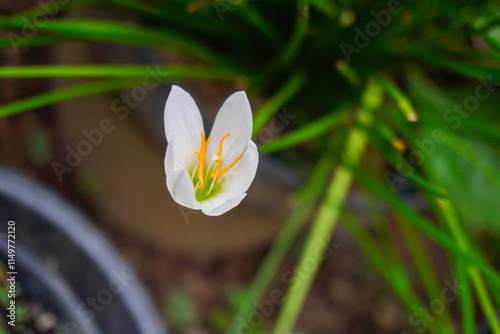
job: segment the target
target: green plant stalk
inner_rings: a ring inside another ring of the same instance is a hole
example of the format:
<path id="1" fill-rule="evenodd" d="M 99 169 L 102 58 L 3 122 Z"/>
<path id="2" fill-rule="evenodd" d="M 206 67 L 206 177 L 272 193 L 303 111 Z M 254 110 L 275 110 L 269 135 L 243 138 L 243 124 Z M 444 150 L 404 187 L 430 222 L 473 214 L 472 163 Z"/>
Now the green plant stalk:
<path id="1" fill-rule="evenodd" d="M 159 77 L 174 79 L 175 78 L 180 78 L 184 79 L 204 77 L 208 79 L 219 79 L 230 80 L 234 77 L 228 74 L 224 74 L 217 69 L 212 70 L 200 68 L 180 68 L 160 67 L 159 72 L 152 68 L 152 72 L 148 71 L 148 66 L 92 66 L 87 68 L 86 66 L 48 66 L 6 67 L 0 68 L 0 77 L 63 77 L 67 76 L 72 77 L 118 77 L 129 76 L 129 78 L 125 78 L 102 80 L 80 84 L 47 92 L 10 103 L 0 107 L 0 118 L 5 117 L 70 99 L 104 92 L 117 91 L 123 89 L 131 88 L 138 85 L 144 85 L 144 77 L 155 75 Z"/>
<path id="2" fill-rule="evenodd" d="M 295 72 L 288 80 L 282 88 L 273 96 L 255 113 L 254 117 L 253 132 L 254 137 L 265 125 L 277 111 L 277 109 L 281 107 L 297 93 L 304 84 L 304 76 L 299 72 Z"/>
<path id="3" fill-rule="evenodd" d="M 280 37 L 277 31 L 269 23 L 263 15 L 256 9 L 251 1 L 245 1 L 240 5 L 244 11 L 246 19 L 258 30 L 265 36 L 274 43 L 279 43 Z"/>
<path id="4" fill-rule="evenodd" d="M 497 271 L 484 261 L 483 257 L 472 250 L 466 252 L 456 245 L 456 242 L 449 238 L 447 234 L 434 227 L 432 223 L 418 215 L 406 204 L 390 191 L 379 181 L 367 175 L 362 171 L 353 167 L 350 167 L 352 171 L 363 186 L 375 196 L 383 198 L 385 202 L 395 210 L 405 216 L 409 223 L 410 223 L 425 233 L 429 237 L 452 253 L 458 256 L 461 260 L 465 260 L 469 264 L 477 266 L 490 280 L 498 289 L 500 286 L 500 275 Z"/>
<path id="5" fill-rule="evenodd" d="M 200 79 L 225 80 L 232 80 L 237 76 L 235 72 L 226 69 L 197 66 L 166 66 L 143 64 L 145 65 L 36 65 L 24 66 L 0 67 L 0 77 L 33 78 L 66 77 L 139 77 L 143 78 L 149 76 L 165 78 Z"/>
<path id="6" fill-rule="evenodd" d="M 418 228 L 439 244 L 461 259 L 466 261 L 468 265 L 476 266 L 484 273 L 496 289 L 500 287 L 500 274 L 488 264 L 481 255 L 472 249 L 465 250 L 458 246 L 456 242 L 452 240 L 442 232 L 437 229 L 429 222 L 413 212 L 410 208 L 392 193 L 387 190 L 380 182 L 368 176 L 364 172 L 357 170 L 356 173 L 359 179 L 374 195 L 382 197 L 387 203 L 397 211 L 403 214 L 409 222 Z M 412 132 L 406 127 L 407 123 L 399 119 L 400 113 L 393 113 L 393 119 L 403 134 L 407 134 L 407 142 L 412 142 L 412 138 L 408 134 Z M 439 188 L 444 189 L 439 182 L 432 182 Z M 413 78 L 420 73 L 413 71 Z M 433 91 L 438 91 L 438 87 L 433 87 Z M 420 81 L 423 77 L 417 77 Z M 442 98 L 441 95 L 435 97 Z M 449 199 L 449 196 L 444 197 Z M 391 110 L 390 108 L 385 110 Z"/>
<path id="7" fill-rule="evenodd" d="M 409 312 L 415 314 L 420 314 L 422 309 L 427 309 L 414 291 L 409 277 L 405 269 L 401 263 L 396 262 L 385 256 L 368 232 L 364 229 L 362 224 L 356 216 L 350 212 L 344 210 L 342 213 L 342 219 L 345 225 L 354 237 L 368 257 L 390 285 L 399 296 L 404 303 Z M 432 333 L 439 333 L 438 328 L 431 321 L 428 325 Z"/>
<path id="8" fill-rule="evenodd" d="M 418 115 L 415 110 L 412 104 L 406 95 L 393 83 L 388 79 L 381 76 L 377 76 L 379 82 L 393 99 L 398 107 L 401 111 L 407 120 L 411 122 L 416 122 L 418 119 Z"/>
<path id="9" fill-rule="evenodd" d="M 441 291 L 442 289 L 437 276 L 436 271 L 427 251 L 425 245 L 417 231 L 411 226 L 402 220 L 402 217 L 398 217 L 397 221 L 400 228 L 406 241 L 406 244 L 409 249 L 428 296 L 429 300 L 441 299 Z M 447 333 L 453 333 L 455 332 L 448 306 L 445 303 L 444 310 L 438 316 L 444 327 Z"/>
<path id="10" fill-rule="evenodd" d="M 467 263 L 467 269 L 479 298 L 479 303 L 487 321 L 494 333 L 500 334 L 500 324 L 495 313 L 495 308 L 487 290 L 487 288 L 479 269 L 489 276 L 493 279 L 492 283 L 498 287 L 498 276 L 495 272 L 490 270 L 485 262 L 482 258 L 471 246 L 465 233 L 462 229 L 458 215 L 450 200 L 436 198 L 436 209 L 440 211 L 442 217 L 451 232 L 452 236 L 462 255 L 471 255 L 475 259 L 480 259 L 480 262 Z M 422 168 L 426 171 L 431 182 L 443 188 L 442 182 L 435 174 L 432 168 L 429 164 L 424 164 Z M 487 172 L 485 176 L 495 177 L 494 173 L 491 173 L 489 169 L 485 171 L 480 169 L 481 172 Z M 424 77 L 419 76 L 419 73 L 414 71 L 412 76 L 416 76 L 418 80 L 424 80 Z M 468 145 L 463 145 L 458 151 L 462 151 L 468 149 Z M 451 143 L 453 138 L 450 132 L 447 143 Z M 471 154 L 473 151 L 467 153 Z M 475 161 L 468 161 L 473 163 Z"/>
<path id="11" fill-rule="evenodd" d="M 494 334 L 500 334 L 500 324 L 496 314 L 496 311 L 493 303 L 489 295 L 488 290 L 481 274 L 476 266 L 469 265 L 467 269 L 479 298 L 479 303 L 484 314 Z M 466 252 L 471 250 L 468 240 L 460 225 L 457 213 L 449 200 L 440 199 L 436 199 L 438 206 L 441 210 L 444 218 L 447 223 L 449 228 L 459 247 Z"/>
<path id="12" fill-rule="evenodd" d="M 351 173 L 344 167 L 340 166 L 337 170 L 327 192 L 311 231 L 307 238 L 306 242 L 299 261 L 298 268 L 294 274 L 293 282 L 288 294 L 282 310 L 279 316 L 273 333 L 278 334 L 291 333 L 297 319 L 302 308 L 313 280 L 317 273 L 322 256 L 318 257 L 318 245 L 327 246 L 332 233 L 336 225 L 341 206 L 348 192 L 353 178 Z M 358 137 L 359 132 L 354 132 L 355 136 L 350 138 L 347 152 L 359 154 L 363 151 L 365 144 L 363 138 Z M 307 260 L 313 260 L 313 265 L 309 264 L 307 267 L 307 271 L 303 269 Z"/>
<path id="13" fill-rule="evenodd" d="M 412 85 L 421 97 L 427 101 L 437 110 L 445 110 L 456 101 L 448 95 L 437 85 L 433 82 L 421 72 L 415 68 L 411 68 L 408 72 Z M 476 117 L 471 117 L 467 119 L 467 122 L 462 122 L 462 127 L 467 128 L 499 140 L 500 138 L 500 126 L 494 122 L 489 121 Z M 442 127 L 442 113 L 433 113 L 428 116 L 434 116 L 436 126 Z M 456 134 L 456 132 L 448 129 L 447 133 Z M 472 75 L 476 80 L 482 75 Z M 496 78 L 500 78 L 500 71 L 498 73 Z M 483 78 L 489 78 L 486 73 Z M 488 73 L 489 70 L 485 72 Z"/>
<path id="14" fill-rule="evenodd" d="M 108 20 L 74 19 L 50 19 L 46 24 L 38 26 L 39 30 L 57 37 L 79 39 L 114 43 L 128 45 L 147 47 L 158 49 L 164 49 L 174 47 L 182 50 L 202 60 L 209 62 L 214 62 L 224 67 L 229 67 L 230 63 L 227 59 L 221 58 L 219 54 L 195 40 L 191 40 L 175 31 L 145 28 L 134 24 L 120 22 Z M 1 16 L 0 14 L 0 26 L 4 26 L 16 28 L 22 28 L 25 23 L 22 18 Z"/>
<path id="15" fill-rule="evenodd" d="M 465 263 L 458 259 L 455 261 L 456 267 L 456 272 L 459 285 L 466 287 L 462 291 L 459 299 L 462 318 L 462 330 L 464 334 L 474 334 L 476 331 L 475 311 L 474 306 L 474 302 L 469 280 L 467 276 L 467 267 Z"/>
<path id="16" fill-rule="evenodd" d="M 494 81 L 498 81 L 500 77 L 500 69 L 497 67 L 486 67 L 475 64 L 468 63 L 447 59 L 444 62 L 442 57 L 429 56 L 421 57 L 421 59 L 431 64 L 445 67 L 454 72 L 462 75 L 470 77 L 476 80 L 480 77 L 487 78 L 491 76 Z"/>
<path id="17" fill-rule="evenodd" d="M 326 152 L 317 164 L 308 182 L 301 191 L 288 218 L 261 265 L 251 284 L 237 308 L 235 315 L 229 327 L 228 333 L 238 333 L 239 319 L 247 319 L 255 307 L 254 303 L 260 300 L 276 275 L 276 270 L 283 261 L 298 234 L 313 210 L 315 202 L 319 197 L 323 189 L 332 165 L 329 152 Z"/>
<path id="18" fill-rule="evenodd" d="M 458 155 L 466 161 L 472 166 L 480 173 L 496 188 L 499 193 L 500 191 L 500 178 L 498 172 L 498 166 L 495 164 L 482 158 L 481 154 L 477 151 L 471 143 L 458 136 L 454 134 L 449 134 L 447 138 L 446 145 Z"/>
<path id="19" fill-rule="evenodd" d="M 381 256 L 385 259 L 389 272 L 384 274 L 395 278 L 397 283 L 395 286 L 399 289 L 395 290 L 401 295 L 401 292 L 406 293 L 406 291 L 413 291 L 412 281 L 404 262 L 398 250 L 398 246 L 390 232 L 390 226 L 377 205 L 367 196 L 367 205 L 371 218 L 374 223 L 380 247 L 379 247 Z M 441 333 L 446 333 L 450 334 L 454 332 L 453 326 L 450 318 L 450 323 L 451 327 L 444 322 L 443 316 L 441 316 L 435 326 L 430 326 L 432 332 Z M 432 276 L 436 276 L 433 267 L 427 267 L 428 273 Z M 410 310 L 414 313 L 417 311 L 412 307 L 416 304 L 415 303 L 408 304 Z M 439 289 L 436 289 L 437 292 L 433 298 L 429 299 L 440 298 Z"/>
<path id="20" fill-rule="evenodd" d="M 309 0 L 297 0 L 297 17 L 295 29 L 288 45 L 284 51 L 281 57 L 281 66 L 289 64 L 294 58 L 297 54 L 304 40 L 308 30 L 309 24 Z"/>
<path id="21" fill-rule="evenodd" d="M 268 143 L 259 146 L 259 153 L 268 153 L 289 148 L 315 138 L 317 138 L 334 127 L 339 125 L 347 112 L 352 107 L 347 104 L 343 104 L 330 112 L 325 116 L 317 120 L 310 122 L 307 124 L 292 132 L 275 139 Z"/>
<path id="22" fill-rule="evenodd" d="M 347 195 L 353 180 L 353 175 L 349 169 L 341 164 L 337 169 L 330 183 L 315 220 L 308 235 L 301 253 L 298 266 L 293 276 L 291 285 L 287 293 L 283 307 L 278 317 L 273 333 L 278 334 L 291 333 L 296 322 L 320 265 L 322 259 L 330 240 L 332 233 L 336 226 L 342 205 Z M 380 86 L 374 82 L 370 80 L 362 97 L 362 106 L 358 113 L 358 120 L 366 125 L 371 124 L 373 120 L 372 111 L 378 108 L 382 102 L 382 94 Z M 350 164 L 358 164 L 367 144 L 367 137 L 364 131 L 354 126 L 348 134 L 344 160 Z"/>
<path id="23" fill-rule="evenodd" d="M 340 75 L 348 82 L 350 83 L 352 87 L 356 89 L 360 89 L 362 81 L 359 75 L 352 67 L 348 65 L 346 61 L 342 59 L 343 60 L 340 60 L 336 61 L 335 66 Z"/>
<path id="24" fill-rule="evenodd" d="M 378 242 L 379 246 L 384 258 L 397 264 L 402 266 L 402 261 L 396 245 L 390 232 L 390 227 L 386 219 L 378 206 L 370 195 L 366 194 L 363 194 L 365 205 L 366 205 L 370 220 L 372 221 Z"/>
<path id="25" fill-rule="evenodd" d="M 370 132 L 369 133 L 367 129 L 367 133 L 371 139 L 371 142 L 385 158 L 389 162 L 403 175 L 411 180 L 426 190 L 438 197 L 443 198 L 449 198 L 448 194 L 439 189 L 426 180 L 421 176 L 419 176 L 419 172 L 415 171 L 409 174 L 405 174 L 402 164 L 400 163 L 403 158 L 400 154 L 393 150 L 386 149 L 374 132 Z M 381 130 L 378 124 L 384 124 L 382 123 L 375 123 L 374 129 L 378 131 L 381 137 L 386 137 L 380 132 Z M 390 145 L 394 147 L 393 142 L 389 142 Z M 401 140 L 401 141 L 406 147 L 406 144 Z"/>
<path id="26" fill-rule="evenodd" d="M 447 137 L 445 144 L 453 151 L 481 173 L 496 189 L 500 191 L 500 178 L 496 166 L 487 159 L 483 159 L 472 144 L 463 138 L 463 135 L 452 129 L 448 129 L 444 127 Z M 424 99 L 437 110 L 445 109 L 455 102 L 423 74 L 414 69 L 409 72 L 415 91 Z M 480 132 L 498 138 L 499 128 L 495 128 L 495 125 L 491 126 L 494 122 L 484 123 Z M 433 126 L 436 128 L 443 128 L 443 121 L 439 116 L 426 118 L 426 123 L 429 127 Z M 468 118 L 466 123 L 465 121 L 462 126 L 471 123 L 475 123 L 474 118 Z M 409 135 L 407 139 L 409 143 L 413 142 Z M 435 116 L 435 113 L 429 113 L 429 116 Z M 407 130 L 402 133 L 412 133 Z M 476 131 L 478 130 L 476 125 Z"/>
<path id="27" fill-rule="evenodd" d="M 399 138 L 393 130 L 383 122 L 376 120 L 374 126 L 376 130 L 381 136 L 383 138 L 390 143 L 393 148 L 399 152 L 403 152 L 404 151 L 406 147 L 406 143 L 400 138 Z"/>
<path id="28" fill-rule="evenodd" d="M 108 80 L 86 83 L 60 89 L 54 90 L 4 105 L 0 107 L 0 118 L 2 118 L 45 106 L 66 100 L 94 94 L 119 90 L 133 87 L 140 84 L 142 81 L 130 79 L 129 80 L 119 79 L 114 79 L 112 80 Z"/>
<path id="29" fill-rule="evenodd" d="M 380 256 L 384 261 L 386 265 L 386 271 L 383 272 L 384 277 L 391 277 L 388 281 L 399 295 L 407 294 L 409 290 L 413 298 L 403 298 L 409 310 L 414 314 L 417 312 L 415 298 L 416 294 L 414 292 L 411 278 L 399 253 L 398 248 L 390 232 L 390 227 L 388 222 L 380 211 L 377 205 L 367 196 L 366 204 L 370 213 L 370 217 L 374 224 L 379 246 L 375 247 Z M 453 326 L 451 331 L 440 321 L 434 326 L 430 326 L 432 332 L 439 333 L 453 333 Z M 360 239 L 356 238 L 360 244 L 370 238 L 368 233 L 364 231 L 365 237 Z M 351 233 L 355 234 L 356 231 L 351 230 Z M 350 217 L 351 223 L 354 218 Z M 362 226 L 358 223 L 352 223 L 357 225 Z M 359 235 L 362 231 L 357 231 Z M 343 216 L 345 218 L 345 210 Z M 417 302 L 421 304 L 420 300 Z M 432 267 L 430 270 L 434 270 Z"/>
<path id="30" fill-rule="evenodd" d="M 476 266 L 469 268 L 469 274 L 472 278 L 473 284 L 474 284 L 479 298 L 479 302 L 487 320 L 490 325 L 490 328 L 493 334 L 500 334 L 500 325 L 494 304 L 490 297 L 487 286 L 485 282 L 483 277 Z"/>

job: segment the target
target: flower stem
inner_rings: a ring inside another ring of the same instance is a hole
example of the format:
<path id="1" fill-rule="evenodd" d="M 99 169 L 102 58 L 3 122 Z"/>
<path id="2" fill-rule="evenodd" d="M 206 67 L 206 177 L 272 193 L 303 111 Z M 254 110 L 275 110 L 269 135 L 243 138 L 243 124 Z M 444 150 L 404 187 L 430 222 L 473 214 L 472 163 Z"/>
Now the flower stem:
<path id="1" fill-rule="evenodd" d="M 398 215 L 396 220 L 406 242 L 406 244 L 415 264 L 417 271 L 421 278 L 423 286 L 426 291 L 428 296 L 428 300 L 436 300 L 442 298 L 442 290 L 435 267 L 422 239 L 419 232 L 412 226 L 407 223 L 402 216 Z M 437 320 L 445 333 L 455 333 L 448 303 L 444 303 L 443 310 L 436 314 Z"/>
<path id="2" fill-rule="evenodd" d="M 478 296 L 478 300 L 485 317 L 490 326 L 492 333 L 496 334 L 500 334 L 500 324 L 495 311 L 495 307 L 489 295 L 487 287 L 481 274 L 476 266 L 469 265 L 467 269 L 473 285 L 474 286 Z M 437 203 L 450 230 L 459 247 L 464 251 L 467 252 L 471 250 L 469 242 L 465 234 L 460 225 L 458 216 L 456 211 L 449 200 L 445 199 L 437 199 Z"/>
<path id="3" fill-rule="evenodd" d="M 353 175 L 348 167 L 341 165 L 337 169 L 329 185 L 325 196 L 320 206 L 319 211 L 307 237 L 304 248 L 299 259 L 299 263 L 292 279 L 292 284 L 289 289 L 281 312 L 276 323 L 273 334 L 291 333 L 296 322 L 328 246 L 331 235 L 335 228 L 345 199 L 348 193 L 353 180 Z M 362 97 L 362 105 L 357 115 L 358 121 L 366 127 L 370 126 L 373 121 L 372 111 L 378 108 L 382 102 L 382 91 L 380 85 L 371 80 L 367 85 Z M 364 130 L 355 126 L 350 131 L 348 135 L 345 153 L 343 159 L 347 165 L 356 165 L 364 152 L 367 142 L 367 136 Z"/>
<path id="4" fill-rule="evenodd" d="M 240 329 L 240 319 L 248 319 L 255 307 L 255 304 L 260 301 L 265 292 L 276 276 L 276 270 L 283 261 L 291 247 L 314 208 L 316 202 L 324 188 L 332 166 L 331 152 L 325 152 L 318 162 L 307 183 L 298 195 L 293 208 L 286 221 L 272 245 L 253 280 L 237 308 L 236 313 L 229 327 L 228 333 L 238 333 Z"/>

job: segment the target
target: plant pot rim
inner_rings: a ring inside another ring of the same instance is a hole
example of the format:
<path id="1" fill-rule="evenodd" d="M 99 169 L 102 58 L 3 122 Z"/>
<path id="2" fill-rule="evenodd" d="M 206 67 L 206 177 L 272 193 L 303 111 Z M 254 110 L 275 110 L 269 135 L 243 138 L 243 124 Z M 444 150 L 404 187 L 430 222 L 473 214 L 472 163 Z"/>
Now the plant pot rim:
<path id="1" fill-rule="evenodd" d="M 84 255 L 90 258 L 109 282 L 113 277 L 112 268 L 124 268 L 127 272 L 137 274 L 111 245 L 110 241 L 97 229 L 91 225 L 90 220 L 79 210 L 70 203 L 68 203 L 52 190 L 19 173 L 10 167 L 0 164 L 0 195 L 21 204 L 27 210 L 46 221 L 59 231 L 75 244 Z M 119 294 L 129 314 L 140 329 L 140 333 L 151 334 L 163 334 L 168 333 L 150 297 L 140 282 L 135 280 L 127 286 L 126 292 Z"/>

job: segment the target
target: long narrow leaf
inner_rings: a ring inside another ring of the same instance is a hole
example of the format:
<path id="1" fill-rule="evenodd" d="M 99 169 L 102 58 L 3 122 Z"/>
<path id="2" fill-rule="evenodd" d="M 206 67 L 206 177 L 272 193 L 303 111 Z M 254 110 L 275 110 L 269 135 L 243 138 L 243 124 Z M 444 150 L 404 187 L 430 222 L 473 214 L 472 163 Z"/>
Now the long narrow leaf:
<path id="1" fill-rule="evenodd" d="M 0 118 L 2 118 L 20 113 L 52 104 L 66 100 L 89 95 L 106 92 L 119 90 L 133 87 L 141 83 L 141 81 L 131 79 L 127 80 L 119 79 L 121 80 L 114 79 L 116 80 L 97 81 L 97 82 L 86 83 L 54 90 L 21 100 L 10 103 L 6 105 L 0 106 Z"/>
<path id="2" fill-rule="evenodd" d="M 230 63 L 228 60 L 220 58 L 218 54 L 212 52 L 209 48 L 174 31 L 149 29 L 130 23 L 118 22 L 103 20 L 77 19 L 51 19 L 45 24 L 38 27 L 39 30 L 51 34 L 56 37 L 67 38 L 80 39 L 147 47 L 159 49 L 167 49 L 173 47 L 183 50 L 203 60 L 210 61 L 216 61 L 221 64 L 226 64 Z M 26 22 L 21 18 L 0 16 L 0 25 L 17 28 L 22 28 Z"/>
<path id="3" fill-rule="evenodd" d="M 259 147 L 259 151 L 262 153 L 268 153 L 288 148 L 300 144 L 317 137 L 320 136 L 341 122 L 346 113 L 349 109 L 349 105 L 341 105 L 341 106 L 332 111 L 325 116 L 315 121 L 311 122 L 292 132 L 282 136 L 274 140 Z"/>
<path id="4" fill-rule="evenodd" d="M 238 308 L 227 333 L 238 333 L 238 329 L 240 325 L 239 319 L 247 319 L 255 307 L 256 302 L 260 300 L 276 275 L 276 271 L 286 255 L 307 219 L 310 215 L 314 208 L 314 204 L 322 192 L 329 173 L 331 169 L 331 159 L 327 151 L 319 161 L 308 182 L 300 192 L 293 209 L 283 227 L 273 243 L 273 244 L 246 293 Z"/>
<path id="5" fill-rule="evenodd" d="M 179 66 L 171 66 L 149 65 L 71 65 L 67 66 L 55 65 L 20 66 L 12 67 L 0 67 L 0 77 L 35 78 L 60 77 L 143 77 L 147 76 L 163 78 L 203 79 L 224 80 L 233 80 L 235 76 L 235 72 L 221 68 L 210 68 L 198 66 L 183 67 Z"/>

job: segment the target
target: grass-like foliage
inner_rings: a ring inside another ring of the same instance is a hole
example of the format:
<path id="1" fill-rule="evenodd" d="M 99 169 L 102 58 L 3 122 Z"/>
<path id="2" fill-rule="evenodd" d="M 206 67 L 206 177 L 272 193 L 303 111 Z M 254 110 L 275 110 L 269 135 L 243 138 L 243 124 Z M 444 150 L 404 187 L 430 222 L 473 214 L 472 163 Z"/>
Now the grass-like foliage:
<path id="1" fill-rule="evenodd" d="M 409 317 L 428 307 L 433 300 L 441 300 L 444 283 L 423 241 L 433 240 L 449 257 L 448 277 L 458 281 L 463 290 L 458 297 L 459 312 L 452 312 L 449 303 L 426 328 L 433 333 L 474 333 L 476 322 L 485 317 L 493 333 L 500 333 L 497 312 L 500 300 L 500 274 L 493 264 L 499 258 L 477 243 L 478 232 L 486 231 L 499 239 L 500 193 L 500 127 L 498 114 L 500 82 L 500 14 L 498 1 L 407 1 L 325 0 L 269 1 L 155 0 L 74 0 L 61 4 L 53 0 L 53 6 L 39 7 L 9 17 L 0 16 L 3 33 L 0 48 L 18 48 L 78 41 L 115 43 L 182 55 L 192 65 L 160 64 L 159 74 L 171 81 L 193 79 L 234 81 L 245 86 L 250 98 L 260 96 L 265 101 L 254 115 L 256 137 L 282 106 L 297 117 L 279 137 L 260 146 L 261 151 L 294 161 L 311 170 L 309 180 L 297 194 L 291 213 L 238 306 L 227 333 L 241 333 L 241 319 L 245 320 L 275 281 L 278 268 L 311 217 L 294 276 L 274 325 L 274 334 L 292 332 L 327 248 L 335 228 L 340 223 L 345 225 L 407 308 Z M 64 66 L 47 64 L 43 66 L 0 67 L 1 78 L 91 77 L 94 81 L 33 96 L 0 107 L 0 118 L 76 97 L 133 87 L 146 75 L 145 64 Z M 120 14 L 113 17 L 132 18 L 126 21 L 85 18 L 64 18 L 64 12 L 75 7 L 91 7 Z M 346 207 L 345 202 L 354 182 L 363 194 L 370 219 Z M 415 210 L 398 189 L 410 183 L 431 209 L 425 215 Z M 37 34 L 25 35 L 25 25 L 42 10 L 51 12 L 44 24 L 34 24 Z M 388 218 L 397 228 L 406 248 L 396 246 L 390 232 Z M 402 261 L 401 252 L 410 252 L 413 263 Z M 391 210 L 381 213 L 380 202 Z M 427 295 L 417 293 L 417 287 L 422 286 Z"/>

